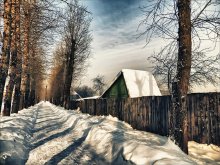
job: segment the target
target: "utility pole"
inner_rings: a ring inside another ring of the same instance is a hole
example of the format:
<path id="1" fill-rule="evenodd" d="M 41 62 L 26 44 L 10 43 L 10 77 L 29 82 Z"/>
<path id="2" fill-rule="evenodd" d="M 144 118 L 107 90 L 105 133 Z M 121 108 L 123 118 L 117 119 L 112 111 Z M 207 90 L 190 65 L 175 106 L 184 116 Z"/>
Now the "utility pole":
<path id="1" fill-rule="evenodd" d="M 46 84 L 45 91 L 45 101 L 47 101 L 47 86 Z"/>

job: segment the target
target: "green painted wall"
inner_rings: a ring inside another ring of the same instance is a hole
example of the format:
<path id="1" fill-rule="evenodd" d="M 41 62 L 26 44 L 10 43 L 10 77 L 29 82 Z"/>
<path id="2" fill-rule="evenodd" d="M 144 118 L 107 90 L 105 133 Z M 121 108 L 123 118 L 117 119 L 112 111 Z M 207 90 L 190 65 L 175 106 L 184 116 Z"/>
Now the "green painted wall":
<path id="1" fill-rule="evenodd" d="M 128 93 L 125 82 L 123 75 L 121 75 L 114 83 L 104 94 L 102 97 L 105 98 L 128 98 Z"/>

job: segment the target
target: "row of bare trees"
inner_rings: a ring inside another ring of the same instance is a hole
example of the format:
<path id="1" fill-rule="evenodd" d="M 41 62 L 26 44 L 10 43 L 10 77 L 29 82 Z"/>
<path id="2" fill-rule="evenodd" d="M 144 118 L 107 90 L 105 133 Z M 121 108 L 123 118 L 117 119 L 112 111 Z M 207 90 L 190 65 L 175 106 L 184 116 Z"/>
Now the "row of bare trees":
<path id="1" fill-rule="evenodd" d="M 77 0 L 73 0 L 66 3 L 65 11 L 62 15 L 62 21 L 61 34 L 61 39 L 54 53 L 54 67 L 52 68 L 50 82 L 50 99 L 53 103 L 62 105 L 67 109 L 69 109 L 71 89 L 76 83 L 78 79 L 82 74 L 86 67 L 87 61 L 90 55 L 90 44 L 92 39 L 90 33 L 89 29 L 91 20 L 90 14 L 85 7 L 79 4 Z"/>
<path id="2" fill-rule="evenodd" d="M 3 6 L 1 9 L 1 13 L 3 13 L 3 25 L 4 23 L 2 42 L 3 44 L 2 49 L 2 53 L 0 57 L 0 107 L 2 115 L 8 116 L 12 113 L 17 113 L 20 109 L 25 108 L 35 103 L 39 100 L 41 93 L 41 88 L 44 77 L 45 71 L 45 45 L 47 42 L 46 37 L 49 29 L 53 28 L 54 21 L 51 16 L 45 14 L 45 10 L 49 10 L 49 2 L 43 1 L 45 2 L 34 0 L 4 0 Z"/>
<path id="3" fill-rule="evenodd" d="M 58 3 L 52 0 L 47 0 L 43 1 L 37 0 L 5 0 L 0 9 L 3 14 L 3 26 L 1 28 L 3 32 L 2 41 L 2 48 L 0 62 L 0 102 L 1 100 L 0 108 L 3 115 L 10 115 L 10 113 L 17 113 L 19 109 L 25 108 L 39 101 L 39 97 L 45 98 L 45 92 L 44 87 L 48 85 L 44 83 L 47 75 L 46 71 L 49 65 L 48 61 L 50 57 L 46 56 L 47 52 L 47 46 L 56 43 L 54 55 L 55 57 L 53 63 L 52 73 L 50 81 L 51 97 L 67 108 L 69 108 L 70 92 L 73 80 L 77 80 L 86 68 L 86 62 L 90 54 L 90 46 L 91 38 L 89 28 L 91 20 L 90 15 L 86 8 L 80 5 L 77 0 L 61 1 Z M 59 41 L 53 41 L 54 35 Z"/>

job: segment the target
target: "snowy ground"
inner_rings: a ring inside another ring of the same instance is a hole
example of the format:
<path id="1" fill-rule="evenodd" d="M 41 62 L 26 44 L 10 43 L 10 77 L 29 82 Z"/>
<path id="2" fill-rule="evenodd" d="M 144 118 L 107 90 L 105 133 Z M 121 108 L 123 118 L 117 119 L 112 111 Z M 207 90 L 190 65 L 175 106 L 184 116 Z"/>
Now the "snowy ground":
<path id="1" fill-rule="evenodd" d="M 62 164 L 64 165 L 71 164 L 151 164 L 159 165 L 172 164 L 184 165 L 191 164 L 220 164 L 220 148 L 213 145 L 208 146 L 190 142 L 189 145 L 190 156 L 185 155 L 182 151 L 167 138 L 150 133 L 133 130 L 130 125 L 120 121 L 116 118 L 109 116 L 105 117 L 101 116 L 92 116 L 75 111 L 68 111 L 47 102 L 42 102 L 34 106 L 19 112 L 19 114 L 14 114 L 10 117 L 1 117 L 0 122 L 0 164 L 16 164 L 39 165 L 43 164 L 47 165 Z"/>

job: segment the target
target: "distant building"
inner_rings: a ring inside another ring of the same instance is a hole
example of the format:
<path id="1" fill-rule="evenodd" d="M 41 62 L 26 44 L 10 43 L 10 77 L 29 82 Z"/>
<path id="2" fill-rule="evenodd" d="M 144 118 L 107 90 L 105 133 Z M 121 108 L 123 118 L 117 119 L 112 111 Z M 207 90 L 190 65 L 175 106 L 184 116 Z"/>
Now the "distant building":
<path id="1" fill-rule="evenodd" d="M 70 94 L 70 99 L 71 101 L 75 100 L 79 100 L 82 99 L 80 95 L 76 92 L 75 91 Z"/>
<path id="2" fill-rule="evenodd" d="M 127 69 L 123 69 L 116 77 L 108 89 L 103 93 L 102 98 L 132 98 L 146 96 L 161 96 L 161 93 L 154 77 L 150 72 L 144 71 Z"/>

